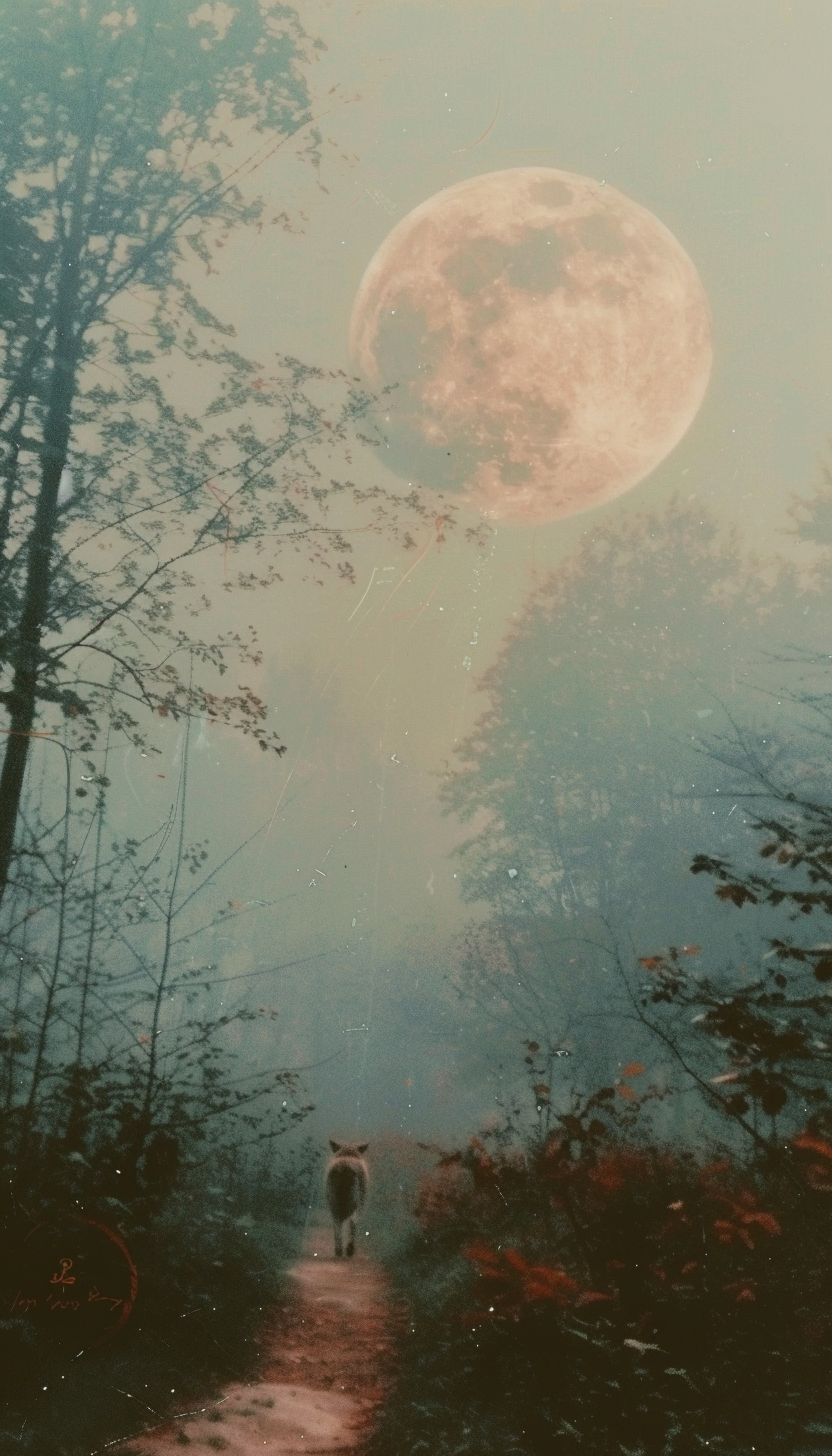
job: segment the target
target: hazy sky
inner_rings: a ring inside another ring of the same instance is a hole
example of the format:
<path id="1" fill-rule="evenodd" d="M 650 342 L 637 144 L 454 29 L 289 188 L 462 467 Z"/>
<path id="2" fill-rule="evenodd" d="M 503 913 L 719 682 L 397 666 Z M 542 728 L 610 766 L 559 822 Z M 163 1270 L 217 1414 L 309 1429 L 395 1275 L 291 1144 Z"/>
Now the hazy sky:
<path id="1" fill-rule="evenodd" d="M 465 1067 L 454 1082 L 438 1051 L 431 1086 L 424 1086 L 426 1049 L 455 1018 L 438 1000 L 444 939 L 466 920 L 449 851 L 461 832 L 436 807 L 436 779 L 484 705 L 476 686 L 532 586 L 601 523 L 660 508 L 679 492 L 740 526 L 749 547 L 786 550 L 790 496 L 815 484 L 826 447 L 832 374 L 832 232 L 828 156 L 828 59 L 832 45 L 832 9 L 822 0 L 507 0 L 300 1 L 300 15 L 327 44 L 311 75 L 326 143 L 320 177 L 283 150 L 258 175 L 259 188 L 303 230 L 242 234 L 224 250 L 218 275 L 198 282 L 206 301 L 237 326 L 240 348 L 264 361 L 275 349 L 330 368 L 349 368 L 347 337 L 352 302 L 367 263 L 395 223 L 435 192 L 467 177 L 512 166 L 547 165 L 606 181 L 654 212 L 676 235 L 699 269 L 713 313 L 715 360 L 708 396 L 688 436 L 643 485 L 595 513 L 536 529 L 500 525 L 480 549 L 455 538 L 440 546 L 426 529 L 415 557 L 360 533 L 354 538 L 357 586 L 288 584 L 242 603 L 221 598 L 237 621 L 256 621 L 267 655 L 260 682 L 289 750 L 268 762 L 213 730 L 196 767 L 200 817 L 220 848 L 274 814 L 268 839 L 242 860 L 231 890 L 244 900 L 285 894 L 286 903 L 236 926 L 228 966 L 242 975 L 286 958 L 320 956 L 284 976 L 253 980 L 254 995 L 285 1010 L 278 1059 L 335 1057 L 310 1079 L 327 1118 L 345 1132 L 384 1121 L 418 1131 L 441 1117 L 442 1097 L 467 1110 Z M 125 799 L 166 792 L 135 757 L 126 760 Z M 384 469 L 369 451 L 352 467 L 352 478 L 381 479 Z M 403 1017 L 413 1020 L 413 1075 Z M 222 565 L 215 560 L 205 574 L 217 586 Z"/>

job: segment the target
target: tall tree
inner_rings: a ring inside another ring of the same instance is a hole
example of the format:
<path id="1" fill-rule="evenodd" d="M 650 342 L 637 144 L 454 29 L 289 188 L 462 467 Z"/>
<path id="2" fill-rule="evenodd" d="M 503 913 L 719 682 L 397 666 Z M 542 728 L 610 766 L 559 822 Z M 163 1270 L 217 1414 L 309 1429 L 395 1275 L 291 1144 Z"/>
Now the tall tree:
<path id="1" fill-rule="evenodd" d="M 599 987 L 588 978 L 591 966 L 609 959 L 583 945 L 583 937 L 605 938 L 604 923 L 648 946 L 672 923 L 691 939 L 700 938 L 713 909 L 704 906 L 686 872 L 697 847 L 719 851 L 748 837 L 742 814 L 722 805 L 718 778 L 704 751 L 711 727 L 740 707 L 760 717 L 748 690 L 751 682 L 763 683 L 773 617 L 785 638 L 802 616 L 804 602 L 796 575 L 786 567 L 765 573 L 743 559 L 736 540 L 725 539 L 701 509 L 675 505 L 661 515 L 597 529 L 578 553 L 537 589 L 484 682 L 490 704 L 461 753 L 462 766 L 443 787 L 446 806 L 466 820 L 478 816 L 477 831 L 460 849 L 465 895 L 489 906 L 489 918 L 468 936 L 461 973 L 469 990 L 480 990 L 494 1014 L 513 1012 L 528 1033 L 550 1041 L 577 1011 L 597 1010 Z"/>
<path id="2" fill-rule="evenodd" d="M 241 0 L 234 6 L 176 0 L 0 0 L 0 703 L 8 715 L 0 783 L 0 898 L 8 882 L 27 763 L 41 705 L 51 703 L 77 724 L 75 747 L 93 744 L 99 713 L 116 693 L 116 727 L 137 733 L 136 706 L 167 712 L 199 709 L 241 724 L 265 747 L 282 747 L 264 725 L 265 707 L 249 688 L 220 695 L 210 674 L 224 670 L 227 650 L 248 661 L 257 658 L 256 633 L 207 639 L 187 627 L 208 609 L 188 563 L 211 545 L 251 541 L 270 554 L 267 565 L 236 576 L 245 588 L 274 579 L 281 545 L 307 551 L 317 576 L 335 563 L 349 577 L 348 541 L 327 513 L 340 492 L 367 500 L 351 483 L 328 479 L 310 452 L 322 442 L 340 447 L 366 403 L 349 382 L 285 358 L 269 369 L 238 354 L 230 340 L 233 330 L 211 315 L 192 290 L 185 257 L 206 268 L 234 228 L 268 223 L 263 204 L 246 193 L 245 180 L 258 165 L 293 136 L 314 165 L 321 141 L 304 72 L 317 47 L 290 8 L 270 0 Z M 202 407 L 183 403 L 182 366 Z M 179 663 L 203 662 L 208 676 L 194 679 Z M 266 421 L 261 433 L 251 419 L 255 407 Z"/>
<path id="3" fill-rule="evenodd" d="M 806 571 L 807 589 L 796 632 L 778 613 L 777 638 L 766 643 L 775 673 L 779 673 L 776 705 L 787 710 L 792 731 L 756 732 L 743 712 L 708 747 L 725 797 L 740 806 L 747 823 L 746 845 L 700 845 L 689 869 L 714 880 L 714 898 L 731 913 L 742 909 L 742 955 L 726 955 L 726 938 L 710 941 L 692 961 L 675 945 L 641 957 L 636 973 L 628 977 L 623 959 L 618 960 L 635 1012 L 705 1094 L 708 1104 L 745 1133 L 759 1154 L 799 1171 L 820 1192 L 832 1191 L 832 1062 L 830 983 L 832 979 L 832 807 L 827 787 L 832 698 L 830 690 L 827 620 L 832 540 L 832 474 L 826 466 L 813 492 L 794 501 L 795 536 L 814 550 Z"/>

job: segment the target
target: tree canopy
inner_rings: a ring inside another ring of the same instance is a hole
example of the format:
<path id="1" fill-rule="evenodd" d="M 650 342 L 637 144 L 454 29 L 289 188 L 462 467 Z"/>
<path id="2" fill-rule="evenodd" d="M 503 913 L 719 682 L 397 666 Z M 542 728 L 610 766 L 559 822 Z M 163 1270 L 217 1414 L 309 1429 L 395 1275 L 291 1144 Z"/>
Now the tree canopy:
<path id="1" fill-rule="evenodd" d="M 280 738 L 265 727 L 265 705 L 245 683 L 224 694 L 216 683 L 230 655 L 242 663 L 258 661 L 257 631 L 204 633 L 195 625 L 211 606 L 190 564 L 202 551 L 222 545 L 225 586 L 250 588 L 278 579 L 277 557 L 286 548 L 305 553 L 316 577 L 329 569 L 350 578 L 349 541 L 331 512 L 339 500 L 375 501 L 370 522 L 394 532 L 397 503 L 331 474 L 326 451 L 349 463 L 348 432 L 368 403 L 350 380 L 280 355 L 269 365 L 245 358 L 233 345 L 233 329 L 205 308 L 193 283 L 237 226 L 287 226 L 286 212 L 270 213 L 246 184 L 259 165 L 292 138 L 315 167 L 321 139 L 310 100 L 307 70 L 321 42 L 308 37 L 293 9 L 265 0 L 196 4 L 189 0 L 144 0 L 113 6 L 104 0 L 2 0 L 0 20 L 0 702 L 7 715 L 0 786 L 0 896 L 7 883 L 32 736 L 56 731 L 38 715 L 52 704 L 74 750 L 90 751 L 102 715 L 136 738 L 143 712 L 200 711 L 236 724 L 267 748 L 281 749 Z M 243 541 L 252 547 L 245 569 L 228 578 L 228 558 Z"/>
<path id="2" fill-rule="evenodd" d="M 678 940 L 700 941 L 714 918 L 714 906 L 687 873 L 695 853 L 735 854 L 743 865 L 754 853 L 746 810 L 723 800 L 725 777 L 713 757 L 714 731 L 743 718 L 769 764 L 792 753 L 799 730 L 781 701 L 785 667 L 768 663 L 774 621 L 779 640 L 812 632 L 801 584 L 794 569 L 751 563 L 700 508 L 676 504 L 660 515 L 596 529 L 583 547 L 536 590 L 483 684 L 489 704 L 442 789 L 446 809 L 476 823 L 476 831 L 460 848 L 463 890 L 470 902 L 488 905 L 487 918 L 468 935 L 462 958 L 464 984 L 485 998 L 495 1016 L 511 1007 L 527 1032 L 549 1038 L 580 1009 L 596 1018 L 611 993 L 594 979 L 610 956 L 586 942 L 609 942 L 611 926 L 621 945 L 666 943 L 669 924 Z M 727 910 L 720 918 L 724 951 L 736 932 Z"/>

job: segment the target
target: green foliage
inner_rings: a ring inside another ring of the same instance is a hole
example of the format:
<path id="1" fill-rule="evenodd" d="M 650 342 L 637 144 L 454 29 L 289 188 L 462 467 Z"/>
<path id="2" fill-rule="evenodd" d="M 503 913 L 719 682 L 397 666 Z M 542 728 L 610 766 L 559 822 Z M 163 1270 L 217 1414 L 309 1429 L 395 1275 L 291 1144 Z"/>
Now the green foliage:
<path id="1" fill-rule="evenodd" d="M 18 1197 L 44 1202 L 42 1178 L 70 1206 L 80 1196 L 115 1198 L 126 1210 L 168 1189 L 153 1189 L 147 1163 L 160 1160 L 160 1138 L 173 1139 L 184 1165 L 202 1156 L 198 1147 L 242 1146 L 287 1130 L 308 1111 L 297 1075 L 274 1067 L 266 1054 L 262 1072 L 250 1064 L 242 1075 L 238 1065 L 238 1035 L 247 1027 L 251 1047 L 276 1014 L 272 1007 L 248 1007 L 225 982 L 221 966 L 197 956 L 200 939 L 209 937 L 244 907 L 218 897 L 218 878 L 247 846 L 245 842 L 213 865 L 205 843 L 189 841 L 187 808 L 190 749 L 185 733 L 178 791 L 168 822 L 146 840 L 108 840 L 106 775 L 90 776 L 96 800 L 88 809 L 73 807 L 72 755 L 68 754 L 64 806 L 51 823 L 49 797 L 27 819 L 21 873 L 3 910 L 6 927 L 0 962 L 6 972 L 0 1004 L 4 1023 L 0 1057 L 4 1110 L 0 1141 L 5 1169 L 13 1171 Z M 161 1183 L 174 1182 L 160 1169 Z"/>
<path id="2" fill-rule="evenodd" d="M 707 1093 L 709 1102 L 744 1128 L 761 1148 L 781 1152 L 782 1130 L 803 1125 L 809 1116 L 811 1127 L 828 1127 L 832 1063 L 830 1023 L 832 1004 L 825 990 L 816 983 L 824 977 L 828 952 L 820 949 L 802 954 L 781 942 L 777 953 L 782 959 L 749 977 L 747 968 L 715 975 L 690 972 L 676 948 L 640 960 L 650 979 L 640 987 L 639 1001 L 646 1024 L 659 1028 Z"/>
<path id="3" fill-rule="evenodd" d="M 749 914 L 760 940 L 744 964 L 706 971 L 695 969 L 675 947 L 639 960 L 649 977 L 634 994 L 642 1021 L 658 1033 L 700 1083 L 711 1103 L 745 1130 L 763 1154 L 782 1159 L 787 1153 L 781 1133 L 803 1127 L 826 1137 L 832 1124 L 832 998 L 832 946 L 826 938 L 832 910 L 832 808 L 824 791 L 825 762 L 817 761 L 812 779 L 794 762 L 775 768 L 753 753 L 741 737 L 734 754 L 744 771 L 750 827 L 757 841 L 757 864 L 701 853 L 692 860 L 691 871 L 714 879 L 716 900 Z M 801 702 L 820 717 L 821 744 L 828 733 L 828 693 L 802 693 Z M 778 912 L 778 933 L 762 934 L 771 925 L 771 911 Z M 820 921 L 811 937 L 802 927 Z"/>
<path id="4" fill-rule="evenodd" d="M 236 227 L 285 226 L 285 213 L 269 217 L 249 186 L 259 166 L 289 140 L 315 166 L 321 139 L 311 109 L 306 72 L 317 48 L 291 8 L 248 0 L 232 7 L 194 6 L 190 0 L 139 0 L 113 9 L 108 0 L 3 0 L 0 4 L 0 489 L 0 704 L 7 712 L 0 780 L 0 898 L 7 884 L 32 734 L 57 730 L 36 722 L 49 709 L 75 731 L 73 746 L 92 750 L 105 720 L 136 743 L 146 736 L 147 713 L 203 713 L 235 725 L 265 749 L 283 750 L 279 736 L 265 725 L 266 706 L 245 682 L 223 693 L 219 681 L 230 665 L 259 663 L 258 633 L 200 629 L 212 605 L 193 568 L 205 550 L 222 547 L 222 590 L 262 588 L 280 580 L 279 555 L 300 556 L 313 579 L 352 578 L 347 533 L 337 514 L 341 501 L 370 504 L 371 525 L 396 535 L 400 499 L 335 475 L 330 461 L 350 464 L 350 442 L 370 403 L 352 380 L 281 355 L 267 365 L 244 357 L 232 344 L 234 329 L 213 315 L 195 289 L 193 261 L 207 270 Z M 411 495 L 406 508 L 411 521 L 425 510 Z M 249 548 L 245 568 L 232 569 L 242 546 Z"/>

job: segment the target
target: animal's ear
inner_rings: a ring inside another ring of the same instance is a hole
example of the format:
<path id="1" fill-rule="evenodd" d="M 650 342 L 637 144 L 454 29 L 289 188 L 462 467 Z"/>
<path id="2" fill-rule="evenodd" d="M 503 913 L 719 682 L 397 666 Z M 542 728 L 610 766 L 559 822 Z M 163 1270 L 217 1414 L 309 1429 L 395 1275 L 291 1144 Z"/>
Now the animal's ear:
<path id="1" fill-rule="evenodd" d="M 369 1142 L 365 1142 L 365 1143 L 357 1145 L 357 1152 L 360 1154 L 364 1154 L 369 1146 Z"/>
<path id="2" fill-rule="evenodd" d="M 342 1145 L 331 1139 L 329 1141 L 329 1145 L 333 1153 L 338 1153 Z"/>

